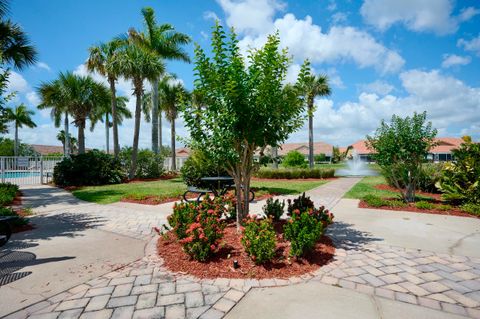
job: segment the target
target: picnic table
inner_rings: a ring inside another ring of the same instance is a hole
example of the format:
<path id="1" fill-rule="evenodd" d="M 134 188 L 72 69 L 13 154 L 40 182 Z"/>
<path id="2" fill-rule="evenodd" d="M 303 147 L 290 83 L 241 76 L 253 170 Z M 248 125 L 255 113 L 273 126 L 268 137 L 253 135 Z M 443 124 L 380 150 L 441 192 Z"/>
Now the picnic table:
<path id="1" fill-rule="evenodd" d="M 230 190 L 235 189 L 235 183 L 233 178 L 229 176 L 211 176 L 209 177 L 203 177 L 200 179 L 206 187 L 204 188 L 193 187 L 188 187 L 187 191 L 184 193 L 183 197 L 185 201 L 188 201 L 187 196 L 190 193 L 194 193 L 199 194 L 196 200 L 199 203 L 205 195 L 211 194 L 215 197 L 224 195 Z M 255 197 L 253 190 L 250 190 L 250 201 L 253 201 Z"/>

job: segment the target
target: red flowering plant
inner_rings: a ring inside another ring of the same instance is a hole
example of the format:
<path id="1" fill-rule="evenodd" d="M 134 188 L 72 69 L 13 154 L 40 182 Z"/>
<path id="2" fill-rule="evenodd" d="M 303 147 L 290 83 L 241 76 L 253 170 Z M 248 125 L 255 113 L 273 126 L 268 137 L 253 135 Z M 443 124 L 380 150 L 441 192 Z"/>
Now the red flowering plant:
<path id="1" fill-rule="evenodd" d="M 320 238 L 323 233 L 323 227 L 321 222 L 314 213 L 313 209 L 309 211 L 300 212 L 300 210 L 296 209 L 292 211 L 291 219 L 284 225 L 284 236 L 290 243 L 290 255 L 292 256 L 299 257 L 314 249 L 316 243 Z"/>
<path id="2" fill-rule="evenodd" d="M 333 223 L 334 215 L 327 209 L 323 206 L 321 206 L 317 209 L 311 209 L 309 212 L 318 220 L 323 223 L 324 228 Z"/>
<path id="3" fill-rule="evenodd" d="M 248 216 L 244 221 L 244 228 L 242 229 L 243 233 L 241 237 L 241 242 L 244 247 L 247 254 L 251 256 L 255 263 L 260 264 L 270 261 L 274 258 L 276 249 L 276 236 L 271 219 L 257 219 L 255 215 L 253 216 Z"/>
<path id="4" fill-rule="evenodd" d="M 194 222 L 198 213 L 197 207 L 196 203 L 183 202 L 179 203 L 175 203 L 173 209 L 173 214 L 167 217 L 167 221 L 172 228 L 178 239 L 182 239 L 186 237 L 186 231 L 190 224 Z"/>

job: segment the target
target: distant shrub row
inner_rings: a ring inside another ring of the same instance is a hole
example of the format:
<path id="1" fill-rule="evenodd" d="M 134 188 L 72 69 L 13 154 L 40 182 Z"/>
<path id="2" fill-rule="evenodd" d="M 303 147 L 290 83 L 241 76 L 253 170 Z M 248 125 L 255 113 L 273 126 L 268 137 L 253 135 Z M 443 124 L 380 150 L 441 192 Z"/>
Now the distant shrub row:
<path id="1" fill-rule="evenodd" d="M 322 169 L 318 168 L 310 169 L 276 169 L 262 168 L 254 175 L 259 178 L 280 179 L 295 179 L 318 178 L 330 178 L 334 177 L 335 171 L 334 169 Z"/>

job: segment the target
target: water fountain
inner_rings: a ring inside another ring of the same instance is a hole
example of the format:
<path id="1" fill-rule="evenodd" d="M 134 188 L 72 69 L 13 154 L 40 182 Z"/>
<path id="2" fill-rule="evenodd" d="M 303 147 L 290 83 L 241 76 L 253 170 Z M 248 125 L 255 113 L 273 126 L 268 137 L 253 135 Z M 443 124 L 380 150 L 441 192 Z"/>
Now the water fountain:
<path id="1" fill-rule="evenodd" d="M 351 159 L 347 159 L 347 168 L 343 169 L 338 169 L 335 174 L 337 176 L 373 176 L 379 174 L 373 170 L 368 167 L 366 162 L 362 160 L 355 150 L 353 150 Z"/>

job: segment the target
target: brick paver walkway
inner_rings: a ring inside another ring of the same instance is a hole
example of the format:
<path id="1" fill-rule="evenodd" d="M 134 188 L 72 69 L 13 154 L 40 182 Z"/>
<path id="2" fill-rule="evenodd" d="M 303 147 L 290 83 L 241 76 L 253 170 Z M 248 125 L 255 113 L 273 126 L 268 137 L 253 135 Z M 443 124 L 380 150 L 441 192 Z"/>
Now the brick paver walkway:
<path id="1" fill-rule="evenodd" d="M 163 262 L 156 254 L 156 239 L 151 237 L 149 227 L 163 223 L 165 217 L 142 211 L 140 219 L 137 212 L 128 214 L 128 208 L 124 213 L 120 207 L 103 206 L 101 210 L 86 213 L 82 209 L 51 213 L 63 218 L 76 217 L 85 213 L 85 221 L 92 225 L 144 238 L 148 235 L 150 239 L 146 249 L 146 256 L 141 260 L 52 297 L 13 314 L 9 318 L 210 318 L 221 318 L 253 287 L 271 287 L 296 284 L 311 280 L 355 290 L 368 294 L 480 319 L 480 259 L 375 244 L 371 242 L 352 242 L 347 238 L 334 238 L 337 246 L 336 256 L 332 262 L 311 274 L 287 279 L 249 280 L 232 279 L 200 280 L 190 276 L 172 273 L 162 266 Z M 339 179 L 310 192 L 317 203 L 332 207 L 349 187 L 355 183 L 357 179 Z M 145 217 L 147 222 L 137 221 Z"/>

